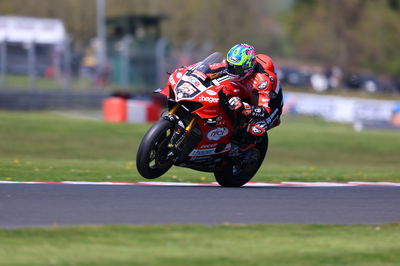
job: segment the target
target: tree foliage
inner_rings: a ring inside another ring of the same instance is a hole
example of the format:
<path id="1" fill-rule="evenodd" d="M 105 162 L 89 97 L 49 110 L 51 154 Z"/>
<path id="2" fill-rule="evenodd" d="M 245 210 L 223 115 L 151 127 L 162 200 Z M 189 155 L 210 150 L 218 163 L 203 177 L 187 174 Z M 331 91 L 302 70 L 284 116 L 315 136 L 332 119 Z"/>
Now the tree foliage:
<path id="1" fill-rule="evenodd" d="M 271 3 L 261 0 L 244 1 L 240 0 L 205 0 L 201 1 L 193 0 L 106 0 L 107 16 L 116 16 L 136 14 L 151 14 L 156 15 L 161 14 L 167 17 L 162 26 L 164 36 L 178 45 L 188 40 L 192 40 L 200 44 L 209 40 L 213 42 L 214 46 L 218 49 L 227 49 L 236 42 L 249 42 L 264 50 L 269 49 L 275 45 L 275 49 L 280 49 L 276 42 L 277 36 L 281 34 L 281 26 L 271 15 L 283 4 Z M 0 0 L 0 13 L 5 14 L 12 14 L 43 17 L 59 17 L 65 22 L 68 31 L 72 36 L 75 43 L 83 43 L 96 35 L 96 0 Z"/>
<path id="2" fill-rule="evenodd" d="M 400 74 L 400 54 L 399 50 L 400 40 L 400 20 L 399 5 L 400 1 L 396 0 L 321 0 L 298 0 L 293 9 L 287 17 L 286 24 L 287 33 L 293 43 L 293 53 L 305 58 L 321 60 L 347 68 L 368 68 L 375 71 L 395 73 Z"/>
<path id="3" fill-rule="evenodd" d="M 107 16 L 116 16 L 136 14 L 166 15 L 167 19 L 162 24 L 162 34 L 177 47 L 182 48 L 183 43 L 191 39 L 198 46 L 210 40 L 218 51 L 225 51 L 235 43 L 246 42 L 255 45 L 258 51 L 277 56 L 288 56 L 316 60 L 339 65 L 345 68 L 366 68 L 400 74 L 400 13 L 400 0 L 282 0 L 276 1 L 254 0 L 201 0 L 106 0 Z M 75 45 L 80 47 L 96 35 L 96 0 L 0 0 L 0 13 L 42 17 L 57 17 L 64 21 Z"/>

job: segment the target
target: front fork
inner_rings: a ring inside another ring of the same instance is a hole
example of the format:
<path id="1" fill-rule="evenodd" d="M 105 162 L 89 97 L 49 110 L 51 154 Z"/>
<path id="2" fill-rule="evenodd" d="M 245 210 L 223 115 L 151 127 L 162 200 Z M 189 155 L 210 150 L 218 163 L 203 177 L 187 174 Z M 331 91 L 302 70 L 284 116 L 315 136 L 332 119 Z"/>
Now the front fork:
<path id="1" fill-rule="evenodd" d="M 180 107 L 180 104 L 176 104 L 168 113 L 166 117 L 167 120 L 173 121 L 176 125 L 174 132 L 168 144 L 169 151 L 167 155 L 167 159 L 175 160 L 179 157 L 178 156 L 182 150 L 184 141 L 191 131 L 196 124 L 197 120 L 195 117 L 192 118 L 186 127 L 185 126 L 183 122 L 176 114 L 176 113 Z"/>

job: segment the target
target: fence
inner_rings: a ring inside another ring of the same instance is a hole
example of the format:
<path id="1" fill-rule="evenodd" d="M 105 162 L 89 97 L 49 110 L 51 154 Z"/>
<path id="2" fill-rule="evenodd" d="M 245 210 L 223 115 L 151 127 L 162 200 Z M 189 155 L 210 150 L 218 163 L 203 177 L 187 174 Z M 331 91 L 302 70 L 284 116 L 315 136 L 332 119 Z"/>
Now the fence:
<path id="1" fill-rule="evenodd" d="M 98 69 L 95 63 L 91 66 L 86 63 L 90 61 L 90 55 L 79 52 L 71 52 L 69 40 L 65 42 L 60 46 L 44 45 L 33 42 L 29 43 L 0 42 L 0 108 L 23 109 L 66 108 L 84 108 L 86 103 L 88 108 L 100 106 L 101 100 L 106 96 L 116 92 L 135 93 L 151 92 L 164 84 L 167 80 L 167 72 L 173 70 L 177 67 L 194 63 L 211 53 L 212 45 L 206 42 L 203 46 L 197 47 L 190 41 L 186 42 L 179 50 L 173 47 L 164 39 L 160 39 L 153 43 L 138 42 L 128 37 L 117 43 L 111 43 L 109 52 L 107 69 Z M 95 52 L 93 58 L 96 63 Z M 92 101 L 87 98 L 93 97 Z"/>
<path id="2" fill-rule="evenodd" d="M 34 42 L 28 43 L 16 43 L 4 41 L 0 43 L 0 70 L 1 76 L 0 89 L 21 89 L 33 91 L 47 89 L 83 90 L 97 89 L 106 87 L 127 89 L 132 91 L 137 90 L 150 90 L 156 88 L 165 82 L 167 77 L 165 73 L 179 66 L 191 64 L 208 55 L 211 51 L 212 45 L 206 42 L 203 46 L 197 47 L 190 41 L 186 42 L 180 50 L 172 48 L 166 39 L 160 39 L 155 42 L 140 42 L 127 36 L 119 42 L 109 44 L 108 63 L 106 69 L 98 69 L 96 62 L 96 53 L 94 48 L 89 52 L 71 52 L 68 39 L 60 46 L 38 44 Z"/>

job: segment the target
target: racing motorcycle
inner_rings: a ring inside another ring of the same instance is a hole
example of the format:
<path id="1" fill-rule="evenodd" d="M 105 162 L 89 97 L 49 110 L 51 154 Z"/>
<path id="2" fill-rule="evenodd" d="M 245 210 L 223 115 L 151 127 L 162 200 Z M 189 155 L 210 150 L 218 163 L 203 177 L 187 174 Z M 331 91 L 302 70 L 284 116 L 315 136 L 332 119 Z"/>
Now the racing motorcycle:
<path id="1" fill-rule="evenodd" d="M 138 172 L 147 179 L 154 179 L 166 173 L 173 165 L 206 172 L 213 172 L 216 180 L 222 187 L 239 187 L 247 183 L 256 173 L 262 164 L 268 148 L 268 136 L 245 151 L 238 149 L 245 134 L 243 134 L 248 123 L 246 119 L 228 108 L 228 96 L 224 93 L 222 88 L 232 86 L 229 76 L 212 72 L 210 65 L 221 62 L 223 55 L 217 51 L 193 66 L 180 68 L 176 70 L 169 76 L 168 83 L 164 88 L 154 91 L 167 97 L 167 111 L 161 117 L 147 132 L 144 136 L 137 151 L 136 164 Z"/>

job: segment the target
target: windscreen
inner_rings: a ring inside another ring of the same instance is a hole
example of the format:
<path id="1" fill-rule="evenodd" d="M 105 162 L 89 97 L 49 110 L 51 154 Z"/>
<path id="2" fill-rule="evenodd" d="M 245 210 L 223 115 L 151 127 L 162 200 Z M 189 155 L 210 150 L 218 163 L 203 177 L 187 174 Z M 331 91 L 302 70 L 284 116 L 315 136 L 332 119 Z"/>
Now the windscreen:
<path id="1" fill-rule="evenodd" d="M 194 70 L 198 70 L 204 73 L 208 73 L 211 72 L 210 65 L 215 63 L 219 63 L 223 60 L 224 56 L 219 52 L 214 52 L 196 65 L 193 69 Z"/>

